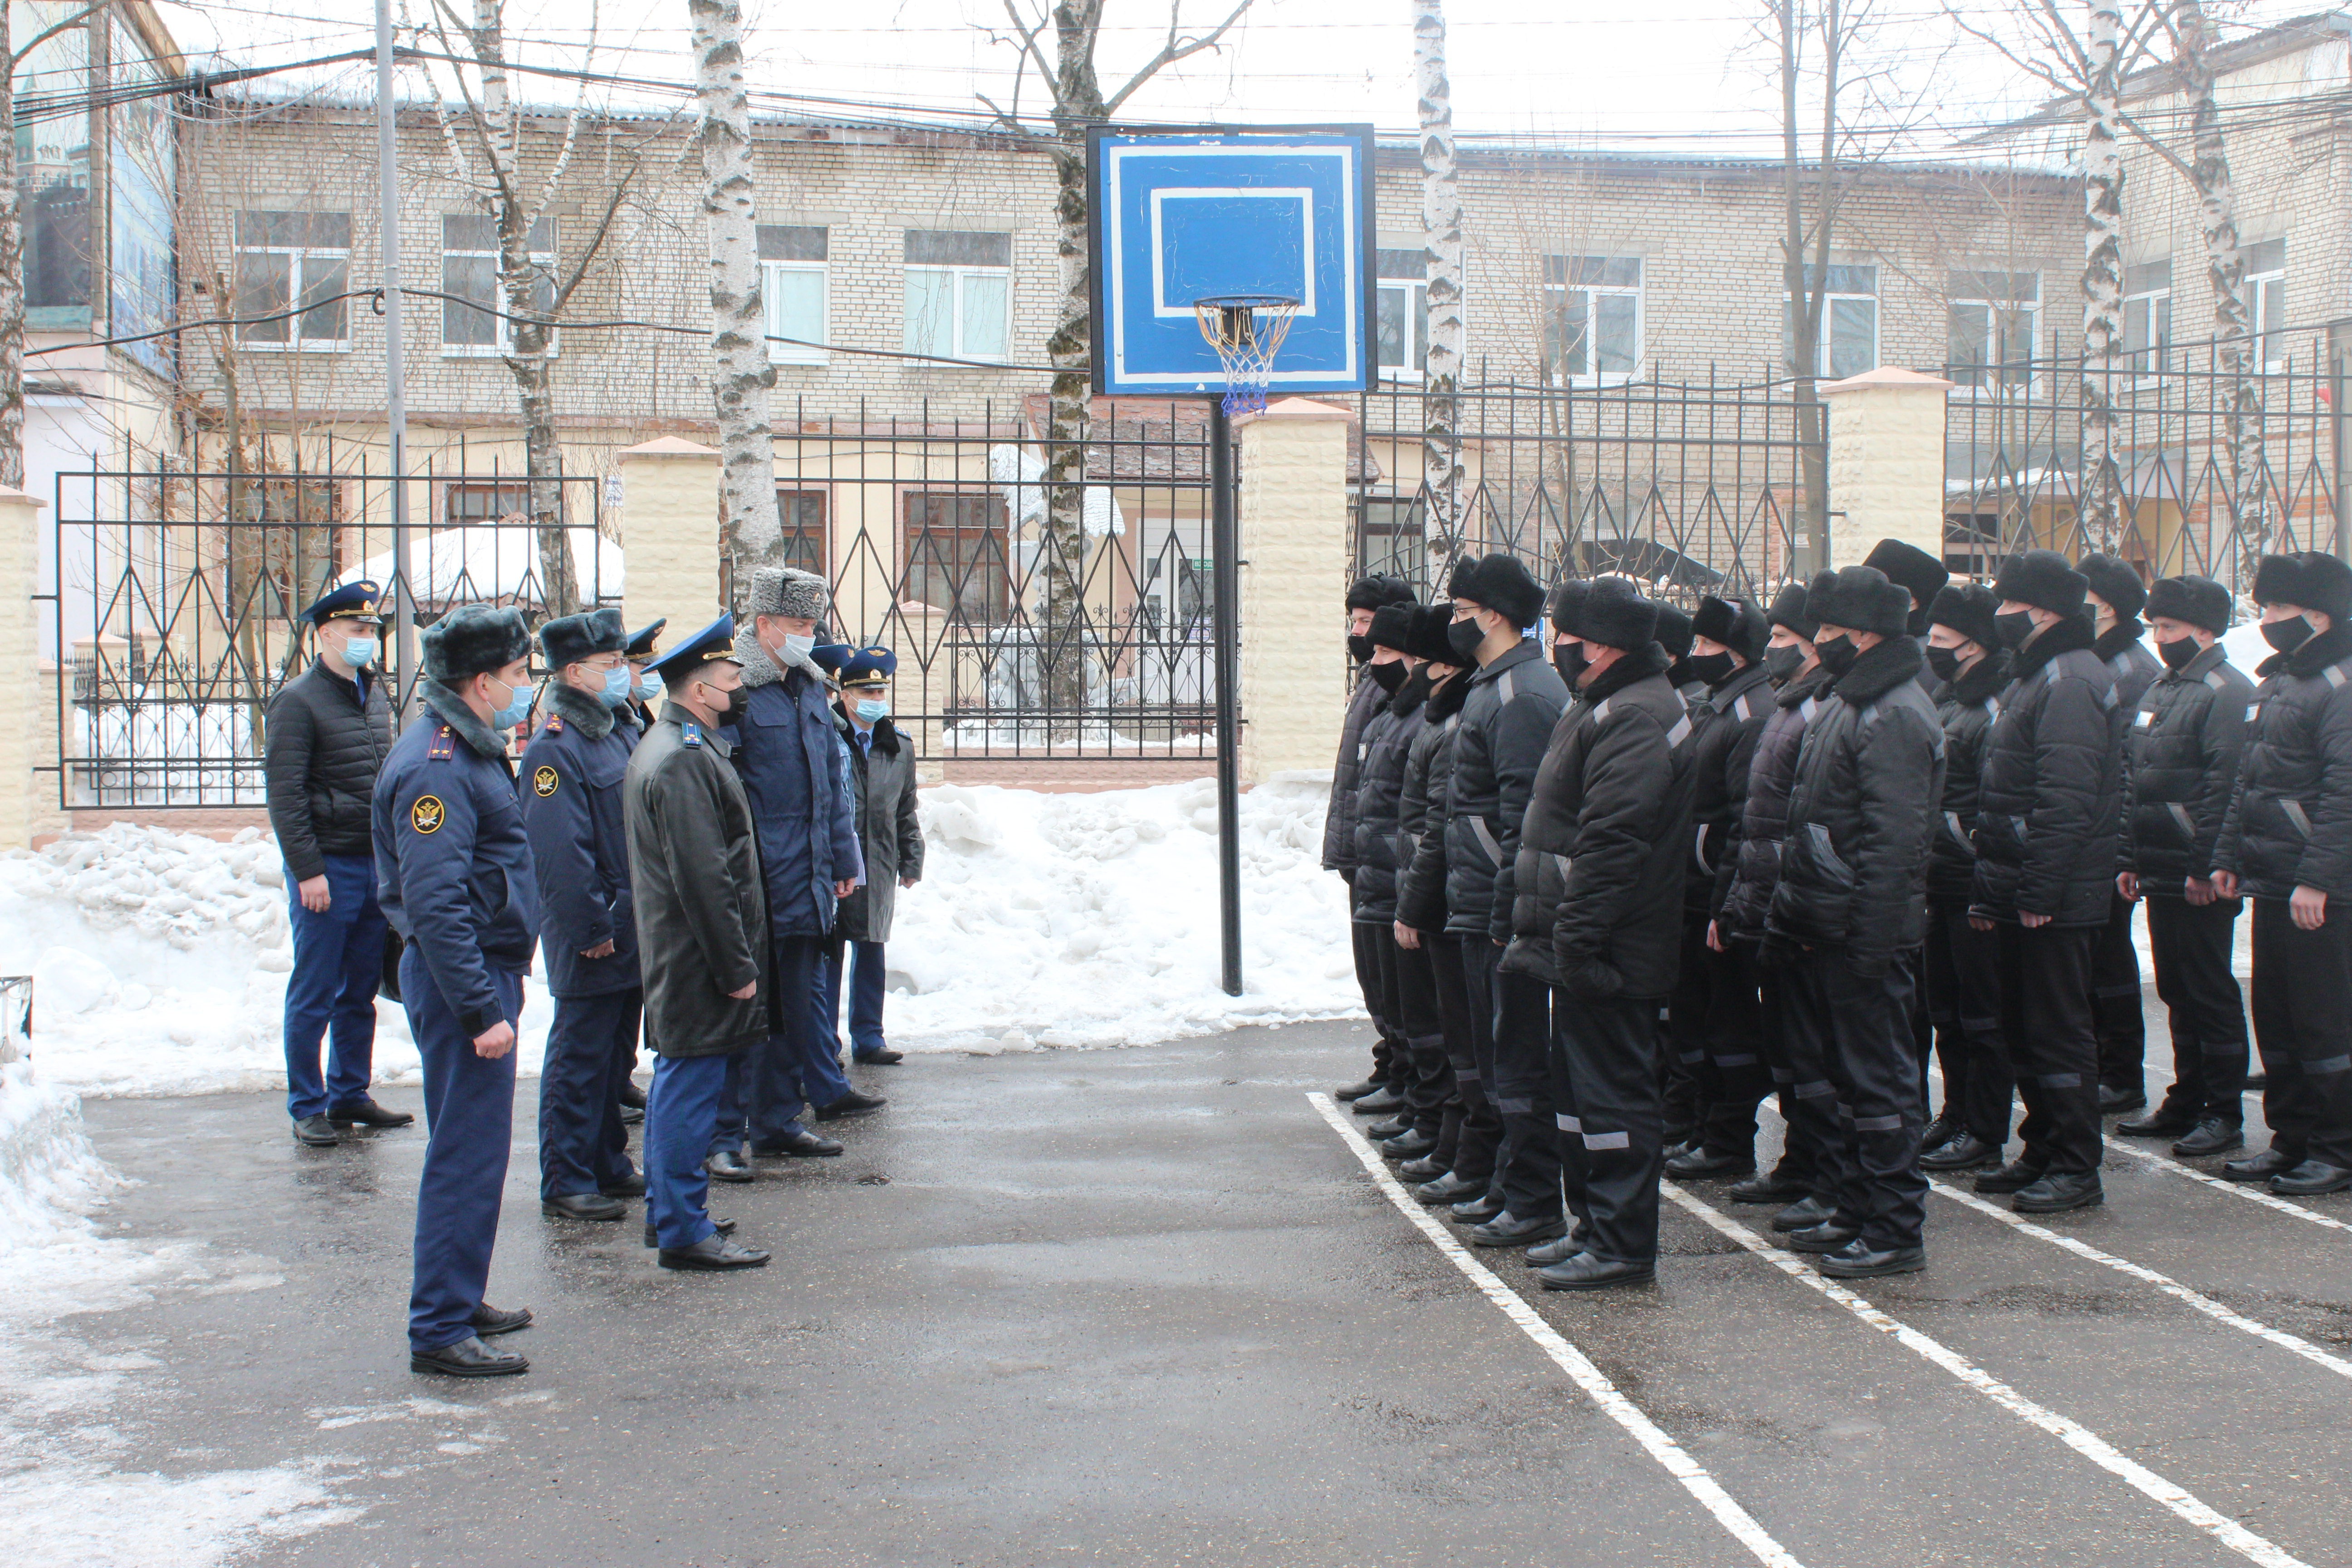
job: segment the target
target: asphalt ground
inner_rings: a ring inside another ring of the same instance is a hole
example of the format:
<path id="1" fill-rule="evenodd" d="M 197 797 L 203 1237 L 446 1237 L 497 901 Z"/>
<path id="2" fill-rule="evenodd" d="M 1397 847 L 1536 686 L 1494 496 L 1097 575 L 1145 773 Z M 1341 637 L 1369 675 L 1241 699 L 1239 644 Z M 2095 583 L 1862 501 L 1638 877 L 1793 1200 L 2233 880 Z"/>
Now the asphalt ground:
<path id="1" fill-rule="evenodd" d="M 623 1225 L 551 1223 L 538 1215 L 530 1086 L 523 1089 L 491 1300 L 535 1309 L 527 1376 L 470 1384 L 411 1375 L 402 1331 L 420 1131 L 396 1131 L 323 1152 L 293 1146 L 277 1097 L 91 1101 L 85 1110 L 101 1152 L 140 1181 L 106 1221 L 143 1244 L 199 1243 L 284 1283 L 226 1293 L 178 1292 L 70 1321 L 94 1354 L 158 1363 L 117 1398 L 118 1468 L 171 1475 L 309 1464 L 353 1516 L 239 1558 L 278 1564 L 2336 1564 L 2352 1562 L 2352 1205 L 2344 1195 L 2269 1205 L 2111 1145 L 2105 1206 L 2019 1227 L 1948 1194 L 1930 1196 L 1927 1271 L 1829 1292 L 1800 1261 L 1760 1249 L 1766 1216 L 1699 1183 L 1667 1204 L 1658 1284 L 1588 1297 L 1541 1293 L 1515 1253 L 1469 1253 L 1381 1176 L 1345 1110 L 1314 1096 L 1361 1073 L 1366 1028 L 1334 1023 L 1106 1053 L 930 1058 L 861 1075 L 892 1098 L 882 1115 L 839 1125 L 844 1158 L 762 1163 L 757 1184 L 714 1190 L 775 1265 L 744 1276 L 672 1275 L 640 1247 L 640 1204 Z M 2169 1059 L 2153 1006 L 2150 1058 Z"/>

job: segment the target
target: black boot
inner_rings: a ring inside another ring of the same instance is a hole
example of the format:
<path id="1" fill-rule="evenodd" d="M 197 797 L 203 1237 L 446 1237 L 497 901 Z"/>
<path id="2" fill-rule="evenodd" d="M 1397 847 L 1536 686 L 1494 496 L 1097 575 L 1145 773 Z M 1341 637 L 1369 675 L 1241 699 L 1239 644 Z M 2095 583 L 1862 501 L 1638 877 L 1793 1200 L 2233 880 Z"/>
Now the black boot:
<path id="1" fill-rule="evenodd" d="M 2058 1213 L 2103 1204 L 2105 1197 L 2100 1174 L 2095 1171 L 2083 1173 L 2046 1173 L 2017 1192 L 2011 1204 L 2015 1212 L 2039 1214 Z"/>

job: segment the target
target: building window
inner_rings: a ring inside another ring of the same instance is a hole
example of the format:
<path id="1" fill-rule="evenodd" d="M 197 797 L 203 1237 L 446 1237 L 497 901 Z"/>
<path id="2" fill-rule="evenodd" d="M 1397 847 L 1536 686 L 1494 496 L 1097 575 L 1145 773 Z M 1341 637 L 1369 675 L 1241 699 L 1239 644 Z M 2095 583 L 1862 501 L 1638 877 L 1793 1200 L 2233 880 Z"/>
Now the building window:
<path id="1" fill-rule="evenodd" d="M 1009 339 L 1011 235 L 1000 232 L 909 230 L 905 233 L 905 307 L 904 348 L 909 353 L 942 357 L 988 361 L 1005 359 Z"/>
<path id="2" fill-rule="evenodd" d="M 1546 310 L 1544 356 L 1547 375 L 1554 384 L 1623 382 L 1639 373 L 1643 335 L 1642 310 L 1643 259 L 1592 256 L 1545 256 L 1542 260 Z"/>
<path id="3" fill-rule="evenodd" d="M 944 613 L 960 625 L 993 625 L 1005 620 L 1010 605 L 1010 574 L 1006 547 L 1006 510 L 1002 496 L 994 492 L 908 492 L 905 498 L 906 598 Z"/>
<path id="4" fill-rule="evenodd" d="M 445 487 L 444 522 L 449 527 L 492 525 L 509 517 L 528 517 L 530 506 L 529 484 L 520 481 L 455 481 Z"/>
<path id="5" fill-rule="evenodd" d="M 826 492 L 778 488 L 776 496 L 782 546 L 780 564 L 828 577 L 829 541 L 827 531 Z"/>
<path id="6" fill-rule="evenodd" d="M 2284 334 L 2286 305 L 2285 239 L 2280 238 L 2246 246 L 2242 252 L 2244 272 L 2244 293 L 2249 309 L 2250 325 L 2256 341 L 2256 361 L 2265 371 L 2284 371 L 2289 352 Z"/>
<path id="7" fill-rule="evenodd" d="M 827 268 L 830 232 L 824 226 L 760 225 L 757 231 L 769 358 L 774 363 L 824 363 L 827 356 L 823 345 L 827 340 Z"/>
<path id="8" fill-rule="evenodd" d="M 1421 249 L 1381 248 L 1376 251 L 1377 288 L 1376 320 L 1377 363 L 1383 380 L 1417 380 L 1424 374 L 1427 345 L 1426 253 Z"/>
<path id="9" fill-rule="evenodd" d="M 2124 268 L 2123 333 L 2126 364 L 2134 374 L 2146 374 L 2160 371 L 2172 339 L 2172 268 L 2169 258 L 2128 266 Z"/>
<path id="10" fill-rule="evenodd" d="M 499 247 L 497 220 L 484 215 L 443 215 L 442 292 L 450 297 L 443 300 L 442 339 L 444 354 L 493 356 L 512 352 L 513 332 L 499 279 Z M 551 315 L 555 305 L 553 220 L 543 217 L 533 225 L 527 241 L 532 275 L 530 296 L 534 310 Z M 549 353 L 555 353 L 555 334 L 550 331 Z"/>
<path id="11" fill-rule="evenodd" d="M 1949 300 L 1948 378 L 1963 386 L 1981 388 L 2024 385 L 2032 376 L 2031 362 L 2037 340 L 2040 291 L 2039 272 L 1969 271 L 1950 273 L 1948 282 Z"/>
<path id="12" fill-rule="evenodd" d="M 247 211 L 236 215 L 236 316 L 247 323 L 237 328 L 237 340 L 245 345 L 348 349 L 350 330 L 349 301 L 340 297 L 349 289 L 351 221 L 349 213 L 270 212 Z"/>
<path id="13" fill-rule="evenodd" d="M 1822 289 L 1822 315 L 1813 374 L 1820 378 L 1836 380 L 1867 372 L 1879 366 L 1877 269 L 1874 264 L 1831 264 L 1823 270 L 1810 264 L 1805 268 L 1808 297 L 1819 284 Z M 1796 367 L 1796 304 L 1784 294 L 1782 360 L 1793 374 Z"/>
<path id="14" fill-rule="evenodd" d="M 1426 562 L 1423 502 L 1418 498 L 1365 496 L 1361 500 L 1358 520 L 1357 575 L 1391 574 L 1419 583 Z"/>

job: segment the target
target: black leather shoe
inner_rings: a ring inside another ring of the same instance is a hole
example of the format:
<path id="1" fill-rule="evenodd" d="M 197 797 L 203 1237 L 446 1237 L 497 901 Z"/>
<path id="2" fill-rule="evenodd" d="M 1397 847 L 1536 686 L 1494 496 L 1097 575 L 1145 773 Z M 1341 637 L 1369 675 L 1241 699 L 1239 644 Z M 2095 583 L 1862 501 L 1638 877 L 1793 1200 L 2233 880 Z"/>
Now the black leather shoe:
<path id="1" fill-rule="evenodd" d="M 1384 1157 L 1393 1162 L 1402 1162 L 1420 1158 L 1434 1151 L 1438 1143 L 1437 1136 L 1411 1128 L 1405 1131 L 1382 1142 L 1380 1147 Z"/>
<path id="2" fill-rule="evenodd" d="M 520 1352 L 494 1350 L 473 1335 L 451 1344 L 423 1352 L 412 1351 L 411 1372 L 461 1377 L 486 1377 L 516 1374 L 528 1371 L 529 1360 Z"/>
<path id="3" fill-rule="evenodd" d="M 2103 1115 L 2139 1110 L 2146 1107 L 2147 1101 L 2144 1089 L 2130 1088 L 2117 1088 L 2102 1083 L 2098 1090 L 2099 1112 Z"/>
<path id="4" fill-rule="evenodd" d="M 2313 1195 L 2352 1188 L 2352 1169 L 2315 1160 L 2306 1160 L 2288 1172 L 2273 1177 L 2268 1184 L 2270 1192 L 2279 1195 Z"/>
<path id="5" fill-rule="evenodd" d="M 1859 1227 L 1840 1224 L 1832 1219 L 1788 1235 L 1784 1245 L 1791 1250 L 1810 1254 L 1824 1255 L 1835 1252 L 1856 1240 L 1860 1234 Z"/>
<path id="6" fill-rule="evenodd" d="M 646 1193 L 646 1181 L 642 1173 L 633 1173 L 630 1176 L 615 1183 L 600 1186 L 599 1191 L 603 1195 L 617 1199 L 642 1196 Z"/>
<path id="7" fill-rule="evenodd" d="M 1386 1085 L 1381 1085 L 1370 1093 L 1358 1098 L 1353 1101 L 1351 1109 L 1358 1115 L 1383 1116 L 1392 1114 L 1403 1109 L 1406 1102 L 1393 1089 Z"/>
<path id="8" fill-rule="evenodd" d="M 1839 1279 L 1872 1278 L 1919 1271 L 1925 1268 L 1925 1247 L 1882 1249 L 1869 1249 L 1858 1238 L 1835 1251 L 1819 1257 L 1815 1265 L 1819 1273 Z"/>
<path id="9" fill-rule="evenodd" d="M 1921 1146 L 1923 1152 L 1933 1151 L 1963 1131 L 1962 1124 L 1947 1110 L 1937 1113 L 1924 1130 Z"/>
<path id="10" fill-rule="evenodd" d="M 1973 1189 L 1978 1194 L 2006 1194 L 2017 1192 L 2041 1179 L 2046 1171 L 2044 1166 L 2021 1158 L 1980 1173 L 1973 1184 Z"/>
<path id="11" fill-rule="evenodd" d="M 647 1103 L 646 1090 L 637 1085 L 633 1079 L 625 1079 L 616 1094 L 620 1103 L 625 1108 L 642 1111 Z"/>
<path id="12" fill-rule="evenodd" d="M 1381 1143 L 1400 1136 L 1409 1131 L 1413 1125 L 1410 1116 L 1399 1114 L 1369 1124 L 1364 1130 L 1365 1135 L 1376 1143 Z"/>
<path id="13" fill-rule="evenodd" d="M 765 1157 L 828 1157 L 842 1154 L 844 1146 L 837 1142 L 802 1129 L 786 1139 L 755 1141 L 751 1146 L 752 1153 Z"/>
<path id="14" fill-rule="evenodd" d="M 1382 1086 L 1379 1081 L 1367 1079 L 1332 1091 L 1332 1096 L 1336 1100 L 1345 1103 L 1350 1103 L 1378 1091 Z"/>
<path id="15" fill-rule="evenodd" d="M 1401 1179 L 1416 1184 L 1433 1180 L 1445 1173 L 1450 1168 L 1450 1163 L 1438 1158 L 1434 1150 L 1429 1154 L 1413 1158 L 1401 1165 L 1397 1173 Z"/>
<path id="16" fill-rule="evenodd" d="M 361 1125 L 377 1128 L 392 1128 L 410 1125 L 416 1120 L 413 1113 L 389 1110 L 369 1099 L 330 1108 L 326 1118 L 331 1122 L 341 1125 Z"/>
<path id="17" fill-rule="evenodd" d="M 1469 1231 L 1469 1238 L 1475 1246 L 1494 1247 L 1530 1246 L 1563 1235 L 1567 1227 L 1565 1220 L 1559 1216 L 1522 1219 L 1506 1210 Z"/>
<path id="18" fill-rule="evenodd" d="M 879 1111 L 887 1105 L 887 1100 L 852 1090 L 829 1104 L 816 1110 L 817 1121 L 827 1121 Z"/>
<path id="19" fill-rule="evenodd" d="M 2012 1202 L 2014 1212 L 2038 1214 L 2060 1213 L 2103 1204 L 2104 1191 L 2099 1173 L 2047 1173 L 2017 1192 Z"/>
<path id="20" fill-rule="evenodd" d="M 1528 1249 L 1525 1254 L 1525 1261 L 1533 1268 L 1543 1268 L 1564 1262 L 1587 1250 L 1591 1242 L 1586 1226 L 1580 1220 L 1567 1234 Z"/>
<path id="21" fill-rule="evenodd" d="M 2116 1131 L 2118 1134 L 2131 1137 L 2178 1138 L 2193 1130 L 2197 1123 L 2196 1117 L 2168 1103 L 2159 1105 L 2144 1115 L 2125 1118 L 2116 1124 Z"/>
<path id="22" fill-rule="evenodd" d="M 754 1180 L 754 1171 L 740 1151 L 730 1150 L 713 1153 L 706 1158 L 705 1170 L 712 1180 L 731 1184 L 745 1184 Z"/>
<path id="23" fill-rule="evenodd" d="M 853 1055 L 853 1062 L 858 1065 L 876 1066 L 898 1066 L 904 1061 L 903 1053 L 894 1049 L 886 1047 L 881 1050 L 866 1055 Z"/>
<path id="24" fill-rule="evenodd" d="M 2266 1150 L 2244 1159 L 2226 1162 L 2221 1170 L 2224 1178 L 2232 1182 L 2248 1184 L 2263 1183 L 2276 1176 L 2284 1175 L 2303 1163 L 2274 1149 Z"/>
<path id="25" fill-rule="evenodd" d="M 547 1217 L 581 1221 L 615 1221 L 625 1216 L 626 1207 L 619 1199 L 600 1194 L 572 1194 L 542 1198 L 542 1215 Z"/>
<path id="26" fill-rule="evenodd" d="M 1754 1156 L 1711 1152 L 1702 1146 L 1690 1148 L 1664 1162 L 1665 1173 L 1675 1179 L 1715 1179 L 1747 1176 L 1755 1171 Z"/>
<path id="27" fill-rule="evenodd" d="M 1545 1289 L 1595 1289 L 1616 1286 L 1647 1283 L 1654 1279 L 1654 1264 L 1601 1260 L 1589 1252 L 1580 1252 L 1571 1258 L 1537 1269 L 1535 1276 Z"/>
<path id="28" fill-rule="evenodd" d="M 771 1254 L 765 1250 L 742 1247 L 727 1237 L 715 1234 L 685 1249 L 661 1248 L 656 1257 L 661 1267 L 672 1269 L 714 1271 L 761 1268 L 769 1264 Z"/>
<path id="29" fill-rule="evenodd" d="M 309 1147 L 331 1147 L 340 1143 L 341 1138 L 332 1123 L 324 1114 L 298 1119 L 292 1124 L 292 1137 L 297 1142 Z"/>
<path id="30" fill-rule="evenodd" d="M 1748 1205 L 1785 1205 L 1802 1199 L 1811 1190 L 1810 1182 L 1785 1175 L 1776 1170 L 1732 1184 L 1727 1190 L 1727 1196 L 1735 1203 Z"/>
<path id="31" fill-rule="evenodd" d="M 1937 1171 L 1955 1171 L 1970 1169 L 1999 1161 L 2000 1150 L 1964 1130 L 1948 1139 L 1941 1145 L 1924 1152 L 1919 1162 L 1924 1169 Z"/>
<path id="32" fill-rule="evenodd" d="M 2202 1157 L 2240 1149 L 2244 1146 L 2243 1127 L 2214 1117 L 2201 1120 L 2192 1131 L 2171 1145 L 2171 1153 L 2185 1158 Z"/>
<path id="33" fill-rule="evenodd" d="M 646 1114 L 644 1109 L 623 1104 L 619 1111 L 619 1120 L 625 1126 L 633 1125 L 640 1125 L 644 1122 Z"/>
<path id="34" fill-rule="evenodd" d="M 1805 1230 L 1834 1219 L 1834 1207 L 1808 1194 L 1776 1215 L 1770 1222 L 1770 1228 L 1777 1233 L 1786 1234 Z"/>
<path id="35" fill-rule="evenodd" d="M 478 1306 L 469 1319 L 469 1324 L 478 1338 L 487 1338 L 517 1331 L 530 1325 L 533 1321 L 533 1312 L 529 1309 L 501 1310 L 484 1302 Z"/>
<path id="36" fill-rule="evenodd" d="M 724 1236 L 731 1235 L 736 1228 L 736 1221 L 730 1217 L 713 1217 L 712 1223 L 718 1235 Z M 643 1242 L 645 1247 L 651 1249 L 658 1247 L 657 1230 L 652 1221 L 648 1220 L 644 1226 Z"/>
<path id="37" fill-rule="evenodd" d="M 1483 1180 L 1475 1181 L 1458 1178 L 1449 1172 L 1416 1187 L 1413 1194 L 1422 1202 L 1428 1205 L 1453 1205 L 1481 1198 L 1489 1184 Z"/>
<path id="38" fill-rule="evenodd" d="M 1501 1197 L 1483 1190 L 1479 1194 L 1451 1205 L 1447 1213 L 1454 1222 L 1467 1226 L 1480 1226 L 1499 1216 L 1506 1211 Z"/>

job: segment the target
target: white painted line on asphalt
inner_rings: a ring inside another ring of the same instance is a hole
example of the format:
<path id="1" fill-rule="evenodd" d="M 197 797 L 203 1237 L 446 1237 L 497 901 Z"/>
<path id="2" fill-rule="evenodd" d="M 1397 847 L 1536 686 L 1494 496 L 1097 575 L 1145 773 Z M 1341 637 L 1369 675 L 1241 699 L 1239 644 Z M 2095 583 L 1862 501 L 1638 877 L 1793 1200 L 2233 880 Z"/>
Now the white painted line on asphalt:
<path id="1" fill-rule="evenodd" d="M 2166 1155 L 2112 1138 L 2104 1139 L 2107 1148 L 2132 1155 L 2179 1175 L 2305 1221 L 2340 1232 L 2352 1232 L 2352 1225 L 2296 1204 L 2287 1202 L 2254 1185 L 2233 1183 L 2196 1169 Z"/>
<path id="2" fill-rule="evenodd" d="M 2289 1351 L 2348 1379 L 2352 1379 L 2352 1363 L 2334 1355 L 2303 1339 L 2246 1317 L 2163 1274 L 2095 1248 L 2075 1237 L 2052 1230 L 1930 1178 L 1930 1189 L 2024 1234 L 2053 1245 L 2084 1258 L 2142 1280 L 2210 1318 Z"/>
<path id="3" fill-rule="evenodd" d="M 1661 1182 L 1662 1193 L 1715 1230 L 1768 1261 L 1788 1276 L 1814 1289 L 2027 1422 L 2050 1434 L 2226 1546 L 2265 1568 L 2311 1568 L 2308 1564 L 2210 1507 L 2182 1488 L 2134 1461 L 2081 1425 L 2038 1404 L 1969 1363 L 1940 1342 L 1893 1318 L 1851 1289 L 1818 1273 L 1797 1255 L 1769 1244 L 1747 1227 L 1669 1182 Z"/>
<path id="4" fill-rule="evenodd" d="M 1382 1155 L 1350 1124 L 1328 1095 L 1312 1091 L 1306 1097 L 1341 1137 L 1391 1202 L 1444 1256 L 1588 1394 L 1760 1563 L 1774 1568 L 1802 1568 L 1802 1564 L 1759 1525 L 1717 1482 L 1576 1348 L 1469 1252 L 1391 1173 Z M 2293 1561 L 2281 1558 L 2282 1568 Z"/>

